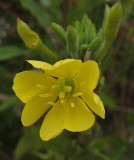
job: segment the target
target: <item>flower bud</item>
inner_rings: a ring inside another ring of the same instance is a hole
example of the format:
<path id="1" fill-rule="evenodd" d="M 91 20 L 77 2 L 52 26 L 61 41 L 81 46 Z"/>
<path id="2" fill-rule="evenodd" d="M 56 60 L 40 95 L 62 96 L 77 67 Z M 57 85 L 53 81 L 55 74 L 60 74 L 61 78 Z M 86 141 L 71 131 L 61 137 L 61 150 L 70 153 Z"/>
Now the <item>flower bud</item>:
<path id="1" fill-rule="evenodd" d="M 76 54 L 78 51 L 79 47 L 78 42 L 78 38 L 76 30 L 71 26 L 68 26 L 66 36 L 67 47 L 70 52 Z"/>
<path id="2" fill-rule="evenodd" d="M 41 40 L 37 33 L 36 33 L 30 29 L 30 27 L 28 25 L 18 18 L 17 19 L 17 29 L 20 36 L 24 42 L 27 47 L 33 49 L 37 49 L 39 45 L 41 42 Z"/>
<path id="3" fill-rule="evenodd" d="M 122 14 L 122 7 L 120 1 L 116 3 L 111 9 L 109 15 L 107 19 L 106 27 L 104 33 L 106 39 L 108 39 L 113 40 L 117 35 L 119 27 Z"/>
<path id="4" fill-rule="evenodd" d="M 89 45 L 87 44 L 82 44 L 80 47 L 79 54 L 81 59 L 83 59 L 84 56 L 87 50 Z"/>
<path id="5" fill-rule="evenodd" d="M 103 29 L 104 30 L 105 30 L 108 19 L 110 11 L 110 7 L 107 5 L 106 4 L 105 9 L 104 18 L 102 27 Z"/>
<path id="6" fill-rule="evenodd" d="M 51 24 L 54 32 L 57 38 L 59 39 L 62 44 L 66 45 L 66 35 L 64 29 L 59 25 L 55 23 L 53 23 Z"/>

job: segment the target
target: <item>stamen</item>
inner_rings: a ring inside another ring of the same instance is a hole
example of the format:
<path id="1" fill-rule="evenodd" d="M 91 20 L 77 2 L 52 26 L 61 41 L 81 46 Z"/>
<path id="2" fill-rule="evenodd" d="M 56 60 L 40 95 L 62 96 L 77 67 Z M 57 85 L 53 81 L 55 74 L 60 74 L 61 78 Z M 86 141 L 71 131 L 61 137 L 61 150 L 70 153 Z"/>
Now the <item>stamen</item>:
<path id="1" fill-rule="evenodd" d="M 52 90 L 53 90 L 57 92 L 58 92 L 59 96 L 60 99 L 64 99 L 67 93 L 72 92 L 70 94 L 74 93 L 73 92 L 73 90 L 75 86 L 74 82 L 75 83 L 73 79 L 69 77 L 68 78 L 60 77 L 59 76 L 58 83 L 56 84 L 51 86 Z"/>
<path id="2" fill-rule="evenodd" d="M 59 93 L 59 98 L 64 98 L 65 96 L 65 92 L 61 91 Z"/>
<path id="3" fill-rule="evenodd" d="M 87 82 L 83 82 L 79 85 L 82 86 L 80 85 L 85 85 L 86 83 Z"/>
<path id="4" fill-rule="evenodd" d="M 35 86 L 41 89 L 47 88 L 47 87 L 43 85 L 38 84 Z"/>
<path id="5" fill-rule="evenodd" d="M 39 97 L 51 97 L 53 95 L 49 94 L 39 94 Z"/>
<path id="6" fill-rule="evenodd" d="M 56 85 L 52 85 L 52 87 L 51 87 L 54 91 L 58 91 L 58 86 Z"/>
<path id="7" fill-rule="evenodd" d="M 62 104 L 66 101 L 64 99 L 60 99 L 60 101 Z"/>
<path id="8" fill-rule="evenodd" d="M 78 97 L 83 95 L 83 92 L 78 92 L 74 94 L 73 93 L 73 97 Z"/>
<path id="9" fill-rule="evenodd" d="M 66 86 L 65 88 L 65 92 L 71 92 L 72 88 L 71 86 Z"/>
<path id="10" fill-rule="evenodd" d="M 53 102 L 49 102 L 47 103 L 53 106 L 56 104 Z"/>
<path id="11" fill-rule="evenodd" d="M 75 103 L 71 103 L 71 107 L 74 108 L 75 107 Z"/>

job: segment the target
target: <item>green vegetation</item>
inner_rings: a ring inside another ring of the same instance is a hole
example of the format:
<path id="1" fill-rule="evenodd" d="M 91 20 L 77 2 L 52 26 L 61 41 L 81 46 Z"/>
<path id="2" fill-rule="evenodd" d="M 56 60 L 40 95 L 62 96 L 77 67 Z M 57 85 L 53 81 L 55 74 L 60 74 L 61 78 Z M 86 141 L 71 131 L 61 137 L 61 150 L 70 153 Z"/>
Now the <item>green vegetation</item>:
<path id="1" fill-rule="evenodd" d="M 35 0 L 1 0 L 0 3 L 0 160 L 97 160 L 134 160 L 134 86 L 134 13 L 134 1 L 121 0 L 123 8 L 123 15 L 121 20 L 121 24 L 118 35 L 109 50 L 101 65 L 101 77 L 96 91 L 99 92 L 101 98 L 105 106 L 106 112 L 106 119 L 103 120 L 96 116 L 96 121 L 94 126 L 90 129 L 84 132 L 78 133 L 73 133 L 65 131 L 60 135 L 58 137 L 47 142 L 42 141 L 39 136 L 39 125 L 41 120 L 31 127 L 24 128 L 21 123 L 21 114 L 24 104 L 22 104 L 14 94 L 12 89 L 13 79 L 16 73 L 26 70 L 31 70 L 31 66 L 25 61 L 31 59 L 44 61 L 53 64 L 55 60 L 53 60 L 41 51 L 28 49 L 20 38 L 17 32 L 17 24 L 16 19 L 19 18 L 26 22 L 30 27 L 33 30 L 39 35 L 41 39 L 54 53 L 63 58 L 68 56 L 64 46 L 66 43 L 63 27 L 67 30 L 67 25 L 75 26 L 76 30 L 79 31 L 79 23 L 75 21 L 81 21 L 85 12 L 95 25 L 98 31 L 102 25 L 105 26 L 105 22 L 103 22 L 104 11 L 109 13 L 109 9 L 105 10 L 105 4 L 111 6 L 117 2 L 116 0 Z M 88 27 L 82 35 L 85 35 L 84 43 L 79 50 L 80 57 L 83 57 L 83 53 L 87 47 L 95 48 L 94 43 L 90 43 L 90 47 L 86 45 L 88 36 L 86 38 Z M 96 36 L 96 31 L 93 25 L 91 25 L 92 29 L 92 39 Z M 75 48 L 68 48 L 72 51 L 77 51 L 77 42 Z M 102 31 L 100 31 L 97 37 L 101 36 Z M 98 38 L 95 43 L 100 42 L 100 38 Z M 56 32 L 57 38 L 54 34 L 53 29 Z M 62 25 L 62 28 L 56 24 Z M 83 21 L 83 25 L 85 25 L 84 20 Z M 79 34 L 79 40 L 81 35 Z M 94 52 L 97 54 L 97 50 Z"/>

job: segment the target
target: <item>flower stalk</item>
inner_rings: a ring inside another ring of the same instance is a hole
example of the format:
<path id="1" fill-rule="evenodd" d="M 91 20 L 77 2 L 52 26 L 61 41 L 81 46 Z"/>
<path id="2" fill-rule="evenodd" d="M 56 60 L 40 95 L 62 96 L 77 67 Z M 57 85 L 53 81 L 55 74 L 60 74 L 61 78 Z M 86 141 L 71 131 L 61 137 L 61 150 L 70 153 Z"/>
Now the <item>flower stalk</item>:
<path id="1" fill-rule="evenodd" d="M 40 42 L 37 49 L 39 49 L 39 50 L 44 52 L 45 53 L 50 57 L 54 59 L 56 61 L 60 60 L 61 58 L 51 50 L 45 45 L 44 46 L 43 42 Z"/>
<path id="2" fill-rule="evenodd" d="M 95 59 L 97 62 L 101 62 L 103 58 L 106 54 L 111 45 L 111 44 L 113 41 L 117 36 L 122 15 L 122 7 L 120 1 L 119 1 L 110 9 L 107 5 L 105 11 L 105 15 L 103 25 L 103 29 L 104 35 L 103 40 L 99 47 L 96 51 L 94 55 L 96 56 Z"/>

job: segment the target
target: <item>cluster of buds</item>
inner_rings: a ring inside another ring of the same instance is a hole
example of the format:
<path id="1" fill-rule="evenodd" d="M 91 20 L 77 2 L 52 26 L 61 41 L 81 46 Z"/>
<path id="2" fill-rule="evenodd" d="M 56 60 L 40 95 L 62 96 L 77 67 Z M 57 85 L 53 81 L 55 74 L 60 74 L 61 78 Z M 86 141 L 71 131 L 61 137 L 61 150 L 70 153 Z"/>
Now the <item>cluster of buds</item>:
<path id="1" fill-rule="evenodd" d="M 81 59 L 85 61 L 89 59 L 93 59 L 99 62 L 101 61 L 107 52 L 111 44 L 116 37 L 118 32 L 122 14 L 122 9 L 120 1 L 118 1 L 111 9 L 107 4 L 105 8 L 105 13 L 102 27 L 101 27 L 97 33 L 96 28 L 95 26 L 87 16 L 88 15 L 84 15 L 82 22 L 76 21 L 73 26 L 69 25 L 66 31 L 59 25 L 55 23 L 52 23 L 52 28 L 56 36 L 63 45 L 67 51 L 68 55 L 68 57 L 77 59 Z M 47 54 L 56 60 L 57 60 L 61 59 L 43 43 L 38 34 L 31 30 L 28 25 L 19 19 L 18 18 L 17 24 L 18 32 L 20 36 L 25 43 L 28 48 L 37 49 L 44 51 Z"/>

